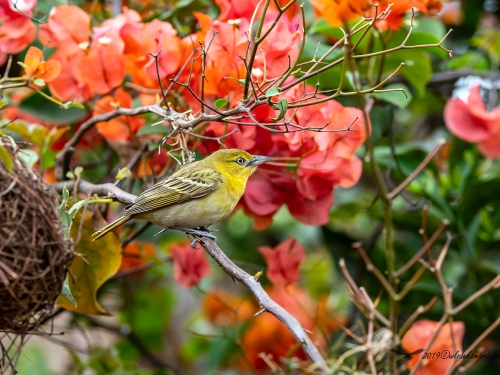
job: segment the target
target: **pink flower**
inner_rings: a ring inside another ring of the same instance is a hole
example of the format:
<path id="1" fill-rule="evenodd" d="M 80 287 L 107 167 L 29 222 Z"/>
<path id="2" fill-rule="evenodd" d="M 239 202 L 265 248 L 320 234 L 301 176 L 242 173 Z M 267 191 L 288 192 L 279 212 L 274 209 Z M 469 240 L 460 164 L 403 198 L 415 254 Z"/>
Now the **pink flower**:
<path id="1" fill-rule="evenodd" d="M 193 249 L 188 243 L 182 243 L 170 247 L 171 253 L 173 258 L 174 270 L 174 279 L 181 285 L 188 287 L 196 285 L 205 277 L 210 276 L 210 266 L 206 258 L 203 249 L 197 250 Z"/>
<path id="2" fill-rule="evenodd" d="M 258 251 L 263 255 L 266 261 L 268 268 L 266 273 L 271 282 L 276 286 L 287 285 L 299 280 L 300 276 L 299 271 L 300 263 L 305 259 L 306 255 L 304 248 L 295 238 L 290 238 L 278 244 L 275 248 L 264 246 L 258 247 Z"/>
<path id="3" fill-rule="evenodd" d="M 7 0 L 0 0 L 0 65 L 3 65 L 7 59 L 7 55 L 16 54 L 25 49 L 28 45 L 34 41 L 36 34 L 36 27 L 31 20 L 12 8 L 12 4 Z M 27 6 L 34 6 L 37 1 L 32 1 L 28 2 L 19 2 L 19 9 L 25 9 L 27 13 L 31 8 L 28 9 Z"/>
<path id="4" fill-rule="evenodd" d="M 480 94 L 481 86 L 475 86 L 471 89 L 467 103 L 457 98 L 449 100 L 444 109 L 444 117 L 445 123 L 451 133 L 468 142 L 476 143 L 479 150 L 484 156 L 491 158 L 500 158 L 500 107 L 496 107 L 490 112 L 487 111 Z"/>

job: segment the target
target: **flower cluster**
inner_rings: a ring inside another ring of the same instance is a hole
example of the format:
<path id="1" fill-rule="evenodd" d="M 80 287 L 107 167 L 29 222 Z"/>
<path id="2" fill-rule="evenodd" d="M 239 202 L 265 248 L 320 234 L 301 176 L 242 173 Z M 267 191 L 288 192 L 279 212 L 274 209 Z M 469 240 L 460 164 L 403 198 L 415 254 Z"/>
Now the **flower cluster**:
<path id="1" fill-rule="evenodd" d="M 385 19 L 377 21 L 377 27 L 384 29 L 398 30 L 401 26 L 403 22 L 403 17 L 406 12 L 413 8 L 426 14 L 435 15 L 442 9 L 442 4 L 441 0 L 381 0 L 376 1 L 364 0 L 353 1 L 351 0 L 310 0 L 318 14 L 325 18 L 327 22 L 336 27 L 341 26 L 346 22 L 364 16 L 369 17 L 373 17 L 375 10 L 375 4 L 380 12 L 391 6 L 390 12 Z"/>
<path id="2" fill-rule="evenodd" d="M 39 38 L 42 43 L 56 49 L 51 59 L 59 62 L 60 74 L 46 81 L 51 92 L 58 100 L 91 103 L 94 116 L 119 108 L 131 108 L 138 105 L 152 105 L 158 100 L 159 80 L 167 87 L 174 75 L 179 82 L 186 82 L 191 90 L 179 90 L 167 99 L 180 112 L 190 109 L 195 113 L 201 109 L 200 97 L 211 107 L 218 98 L 228 98 L 227 109 L 236 106 L 243 97 L 242 81 L 247 73 L 246 63 L 242 57 L 247 55 L 248 41 L 247 34 L 258 2 L 249 7 L 237 7 L 235 0 L 218 2 L 222 12 L 216 20 L 202 13 L 194 13 L 200 28 L 196 33 L 180 38 L 170 23 L 155 19 L 149 22 L 143 22 L 139 13 L 126 7 L 116 18 L 106 20 L 98 26 L 93 26 L 89 15 L 79 7 L 69 5 L 57 6 L 52 9 L 46 23 L 40 25 Z M 307 85 L 297 85 L 285 91 L 267 105 L 262 105 L 253 110 L 250 117 L 237 119 L 228 123 L 210 123 L 204 130 L 204 136 L 217 137 L 238 130 L 225 140 L 225 147 L 234 147 L 254 153 L 298 160 L 295 166 L 271 166 L 263 168 L 250 179 L 245 195 L 238 207 L 255 220 L 255 229 L 263 229 L 269 226 L 275 213 L 285 204 L 297 220 L 310 225 L 322 225 L 328 222 L 330 209 L 333 203 L 333 188 L 338 185 L 348 187 L 356 183 L 361 174 L 362 162 L 353 154 L 366 138 L 370 124 L 365 124 L 360 110 L 329 101 L 286 111 L 285 120 L 297 126 L 290 128 L 283 126 L 263 127 L 258 125 L 278 123 L 272 119 L 277 118 L 276 101 L 284 99 L 291 103 L 307 104 L 322 98 L 319 94 L 314 95 L 314 88 Z M 263 87 L 271 80 L 280 78 L 291 63 L 298 58 L 303 32 L 296 8 L 291 7 L 279 20 L 260 45 L 251 70 L 252 80 L 257 87 Z M 97 125 L 97 130 L 120 155 L 121 165 L 126 165 L 137 145 L 153 140 L 152 136 L 138 136 L 137 132 L 147 123 L 142 117 L 121 116 Z M 202 141 L 189 137 L 187 146 L 208 154 L 221 147 L 216 141 Z M 139 174 L 162 170 L 168 157 L 164 154 L 159 157 L 150 157 Z M 276 19 L 277 9 L 272 1 L 264 19 L 263 30 L 268 30 Z M 194 48 L 200 53 L 199 43 L 204 43 L 207 53 L 204 65 L 201 58 L 192 60 Z M 206 79 L 203 85 L 200 77 L 203 64 Z M 316 131 L 301 130 L 297 127 L 312 128 Z"/>

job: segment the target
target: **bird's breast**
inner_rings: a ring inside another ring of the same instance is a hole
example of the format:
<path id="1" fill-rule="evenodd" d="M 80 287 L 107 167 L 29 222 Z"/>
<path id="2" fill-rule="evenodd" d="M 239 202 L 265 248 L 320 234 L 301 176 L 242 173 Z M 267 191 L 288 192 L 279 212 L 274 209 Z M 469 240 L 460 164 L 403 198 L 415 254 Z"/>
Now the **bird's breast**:
<path id="1" fill-rule="evenodd" d="M 166 228 L 173 226 L 179 226 L 187 228 L 193 228 L 210 225 L 222 220 L 232 213 L 242 194 L 232 189 L 219 188 L 215 191 L 203 197 L 195 199 L 142 214 L 137 216 L 151 222 L 161 227 Z"/>

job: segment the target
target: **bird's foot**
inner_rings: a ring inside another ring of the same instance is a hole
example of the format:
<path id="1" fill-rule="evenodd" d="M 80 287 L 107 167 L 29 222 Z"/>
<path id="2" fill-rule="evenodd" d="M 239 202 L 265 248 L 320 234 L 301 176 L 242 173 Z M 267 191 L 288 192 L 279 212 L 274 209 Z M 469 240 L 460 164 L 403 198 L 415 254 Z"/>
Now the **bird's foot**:
<path id="1" fill-rule="evenodd" d="M 211 234 L 207 231 L 195 229 L 186 228 L 175 226 L 173 226 L 169 228 L 171 229 L 178 230 L 196 237 L 196 238 L 200 238 L 205 237 L 215 241 L 218 239 L 213 235 Z"/>
<path id="2" fill-rule="evenodd" d="M 217 232 L 220 230 L 214 229 L 210 229 L 205 226 L 203 226 L 196 228 L 199 229 L 201 231 L 207 232 L 208 233 Z"/>

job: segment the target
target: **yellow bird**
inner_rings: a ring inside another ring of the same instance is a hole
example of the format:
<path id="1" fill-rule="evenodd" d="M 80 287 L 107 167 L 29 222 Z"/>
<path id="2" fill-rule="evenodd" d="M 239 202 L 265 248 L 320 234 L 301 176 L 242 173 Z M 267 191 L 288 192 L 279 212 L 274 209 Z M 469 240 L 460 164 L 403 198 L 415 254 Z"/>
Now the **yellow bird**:
<path id="1" fill-rule="evenodd" d="M 215 152 L 203 160 L 186 165 L 166 179 L 157 183 L 137 197 L 134 202 L 125 208 L 123 216 L 93 234 L 95 240 L 103 236 L 132 218 L 144 219 L 166 230 L 171 229 L 180 230 L 190 235 L 208 237 L 215 240 L 215 236 L 208 234 L 207 227 L 227 217 L 232 211 L 244 193 L 247 181 L 259 165 L 271 160 L 270 157 L 253 155 L 237 149 L 223 149 Z"/>

